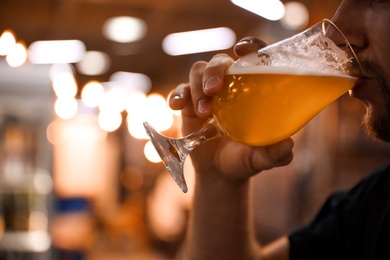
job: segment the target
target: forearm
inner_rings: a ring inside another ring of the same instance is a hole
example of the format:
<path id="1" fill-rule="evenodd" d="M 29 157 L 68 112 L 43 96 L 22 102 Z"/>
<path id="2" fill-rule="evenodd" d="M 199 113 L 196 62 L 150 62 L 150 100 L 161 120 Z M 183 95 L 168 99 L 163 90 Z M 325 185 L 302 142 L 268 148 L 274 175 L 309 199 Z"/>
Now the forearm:
<path id="1" fill-rule="evenodd" d="M 230 181 L 213 181 L 207 176 L 203 176 L 197 173 L 197 177 L 193 207 L 190 222 L 187 244 L 187 253 L 188 259 L 194 260 L 221 259 L 256 259 L 257 249 L 258 246 L 255 240 L 252 219 L 249 187 L 250 183 L 249 179 L 232 182 Z"/>

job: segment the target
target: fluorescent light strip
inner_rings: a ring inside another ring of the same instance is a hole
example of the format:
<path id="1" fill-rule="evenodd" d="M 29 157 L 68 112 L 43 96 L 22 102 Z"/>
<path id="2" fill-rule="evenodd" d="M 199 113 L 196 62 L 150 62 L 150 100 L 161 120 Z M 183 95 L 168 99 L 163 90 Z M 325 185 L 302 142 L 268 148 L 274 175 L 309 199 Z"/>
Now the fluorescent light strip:
<path id="1" fill-rule="evenodd" d="M 139 91 L 144 93 L 148 93 L 151 89 L 152 85 L 152 81 L 151 80 L 147 75 L 139 73 L 127 72 L 122 71 L 118 71 L 111 75 L 109 83 L 110 86 L 115 87 L 120 87 L 124 89 L 129 92 L 135 91 Z"/>
<path id="2" fill-rule="evenodd" d="M 78 62 L 85 56 L 86 48 L 83 42 L 78 40 L 55 40 L 53 41 L 37 41 L 32 43 L 29 47 L 29 59 L 31 63 L 38 64 L 45 64 L 68 63 L 73 63 Z"/>
<path id="3" fill-rule="evenodd" d="M 165 37 L 162 43 L 163 50 L 168 54 L 172 56 L 183 55 L 187 54 L 213 51 L 227 49 L 233 46 L 236 40 L 236 35 L 230 28 L 222 27 L 209 29 L 190 31 L 171 34 Z"/>
<path id="4" fill-rule="evenodd" d="M 285 12 L 285 8 L 282 2 L 278 0 L 231 0 L 232 3 L 242 8 L 258 15 L 266 19 L 273 21 L 279 20 L 284 16 Z"/>

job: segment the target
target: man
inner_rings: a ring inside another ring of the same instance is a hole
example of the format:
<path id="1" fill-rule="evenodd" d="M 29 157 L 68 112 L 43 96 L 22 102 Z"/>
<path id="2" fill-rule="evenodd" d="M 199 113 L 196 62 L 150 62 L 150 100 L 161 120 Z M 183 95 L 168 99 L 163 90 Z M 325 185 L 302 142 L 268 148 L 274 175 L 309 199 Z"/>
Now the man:
<path id="1" fill-rule="evenodd" d="M 211 259 L 219 260 L 230 259 L 238 260 L 247 259 L 369 259 L 390 259 L 390 169 L 386 166 L 366 179 L 346 194 L 330 198 L 317 216 L 313 223 L 266 246 L 259 245 L 255 240 L 250 209 L 250 177 L 264 170 L 289 164 L 292 159 L 293 140 L 288 139 L 267 147 L 250 147 L 232 141 L 226 138 L 219 138 L 203 145 L 192 152 L 191 157 L 196 173 L 196 183 L 192 213 L 188 231 L 187 254 L 188 259 L 206 260 Z M 351 96 L 360 99 L 366 107 L 366 113 L 363 120 L 369 134 L 381 140 L 390 142 L 390 0 L 343 0 L 333 20 L 344 33 L 353 47 L 362 65 L 364 73 L 350 92 Z M 211 114 L 211 98 L 221 91 L 224 72 L 234 61 L 226 55 L 221 54 L 213 57 L 209 63 L 203 62 L 196 62 L 190 71 L 189 84 L 181 84 L 173 92 L 170 99 L 170 106 L 174 109 L 182 109 L 183 123 L 183 134 L 187 134 L 197 129 Z M 263 42 L 247 37 L 235 46 L 235 52 L 240 55 L 256 50 Z"/>

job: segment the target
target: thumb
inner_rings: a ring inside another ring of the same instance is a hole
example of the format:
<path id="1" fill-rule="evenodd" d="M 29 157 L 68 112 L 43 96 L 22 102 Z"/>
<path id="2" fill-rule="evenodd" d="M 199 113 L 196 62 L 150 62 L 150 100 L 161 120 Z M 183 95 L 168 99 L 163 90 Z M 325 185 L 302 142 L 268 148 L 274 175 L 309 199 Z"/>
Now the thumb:
<path id="1" fill-rule="evenodd" d="M 253 52 L 257 52 L 260 49 L 266 46 L 267 44 L 263 41 L 255 37 L 249 36 L 242 39 L 234 46 L 233 50 L 236 55 L 240 57 L 248 54 Z"/>

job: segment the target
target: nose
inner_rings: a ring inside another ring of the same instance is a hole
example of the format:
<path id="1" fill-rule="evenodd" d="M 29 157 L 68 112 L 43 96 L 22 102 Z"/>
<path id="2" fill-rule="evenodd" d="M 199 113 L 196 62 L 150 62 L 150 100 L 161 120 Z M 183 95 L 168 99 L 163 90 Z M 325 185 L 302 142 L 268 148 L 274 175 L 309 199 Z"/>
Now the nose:
<path id="1" fill-rule="evenodd" d="M 344 0 L 340 5 L 332 19 L 333 23 L 339 28 L 346 38 L 356 54 L 360 53 L 367 47 L 368 43 L 365 32 L 365 27 L 364 12 L 368 9 L 358 3 L 359 1 Z"/>
<path id="2" fill-rule="evenodd" d="M 325 21 L 323 25 L 323 30 L 325 31 L 325 35 L 334 42 L 337 46 L 345 51 L 350 52 L 353 48 L 351 44 L 341 29 L 332 21 Z"/>

